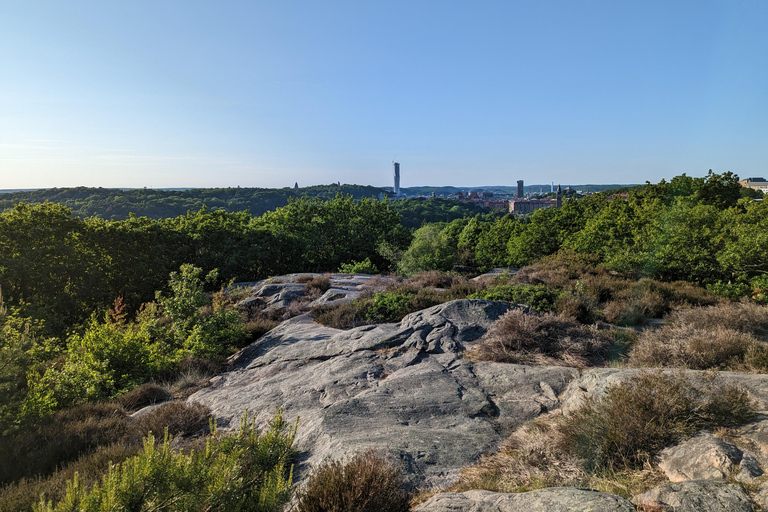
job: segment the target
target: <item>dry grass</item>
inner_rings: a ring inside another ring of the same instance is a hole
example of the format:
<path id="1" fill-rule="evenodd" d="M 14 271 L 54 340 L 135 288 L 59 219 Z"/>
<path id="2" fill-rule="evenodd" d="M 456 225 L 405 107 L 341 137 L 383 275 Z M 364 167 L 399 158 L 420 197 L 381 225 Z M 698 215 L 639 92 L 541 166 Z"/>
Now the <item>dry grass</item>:
<path id="1" fill-rule="evenodd" d="M 312 473 L 303 492 L 298 498 L 297 512 L 405 512 L 409 510 L 410 494 L 404 490 L 404 478 L 401 469 L 389 458 L 372 449 L 358 454 L 346 461 L 332 461 L 324 463 Z"/>
<path id="2" fill-rule="evenodd" d="M 647 330 L 642 333 L 630 351 L 628 365 L 639 367 L 670 367 L 703 370 L 713 369 L 754 372 L 762 372 L 768 369 L 768 346 L 750 334 L 719 326 L 707 329 L 698 328 L 690 324 L 664 326 L 659 329 Z"/>
<path id="3" fill-rule="evenodd" d="M 701 329 L 713 329 L 722 327 L 750 334 L 764 341 L 768 341 L 768 307 L 746 302 L 733 303 L 729 301 L 710 307 L 701 307 L 675 311 L 668 316 L 667 321 L 675 325 L 684 325 L 689 324 Z"/>
<path id="4" fill-rule="evenodd" d="M 451 492 L 462 492 L 473 489 L 482 489 L 498 492 L 523 492 L 547 487 L 560 486 L 584 487 L 620 495 L 629 498 L 652 488 L 667 480 L 656 466 L 648 465 L 639 469 L 591 473 L 585 470 L 581 460 L 562 448 L 563 444 L 559 427 L 566 419 L 558 413 L 552 413 L 538 418 L 517 429 L 500 447 L 496 453 L 483 455 L 475 465 L 462 470 L 459 481 L 447 490 Z"/>
<path id="5" fill-rule="evenodd" d="M 750 303 L 723 303 L 713 306 L 678 310 L 667 316 L 667 325 L 659 329 L 643 331 L 630 353 L 629 364 L 634 366 L 673 367 L 704 370 L 715 369 L 751 372 L 765 372 L 768 368 L 768 308 Z"/>
<path id="6" fill-rule="evenodd" d="M 520 310 L 511 310 L 498 320 L 475 347 L 468 351 L 467 356 L 477 360 L 538 365 L 560 365 L 580 367 L 605 365 L 610 358 L 614 342 L 614 338 L 610 332 L 598 329 L 594 326 L 581 325 L 571 320 L 551 314 L 538 316 L 524 313 Z"/>
<path id="7" fill-rule="evenodd" d="M 570 485 L 582 485 L 589 476 L 581 467 L 577 459 L 561 449 L 562 443 L 558 442 L 559 434 L 557 426 L 563 417 L 558 414 L 549 414 L 538 418 L 517 429 L 500 447 L 496 453 L 483 455 L 476 464 L 461 471 L 460 480 L 448 489 L 449 492 L 462 492 L 473 489 L 482 489 L 500 492 L 522 492 L 551 486 Z"/>

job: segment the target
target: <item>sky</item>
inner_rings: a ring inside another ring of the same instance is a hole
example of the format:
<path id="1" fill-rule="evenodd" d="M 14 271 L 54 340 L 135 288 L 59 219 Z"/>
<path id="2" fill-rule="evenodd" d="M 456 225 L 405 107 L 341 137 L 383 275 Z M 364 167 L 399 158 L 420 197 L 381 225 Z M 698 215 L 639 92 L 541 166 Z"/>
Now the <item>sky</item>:
<path id="1" fill-rule="evenodd" d="M 768 5 L 767 1 L 477 0 L 299 1 L 158 1 L 0 0 L 0 189 L 66 187 L 275 187 L 340 183 L 392 186 L 392 161 L 401 162 L 401 186 L 471 186 L 549 183 L 563 184 L 656 182 L 684 173 L 694 176 L 731 171 L 743 177 L 768 176 Z"/>

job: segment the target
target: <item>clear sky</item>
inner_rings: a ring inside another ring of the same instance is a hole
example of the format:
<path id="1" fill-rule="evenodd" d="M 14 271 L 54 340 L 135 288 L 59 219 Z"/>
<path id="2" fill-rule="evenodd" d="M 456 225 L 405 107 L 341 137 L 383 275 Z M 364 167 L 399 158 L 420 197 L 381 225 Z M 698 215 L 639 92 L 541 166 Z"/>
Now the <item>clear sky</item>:
<path id="1" fill-rule="evenodd" d="M 392 185 L 392 160 L 401 161 L 402 186 L 433 185 L 476 186 L 551 182 L 567 184 L 653 182 L 685 172 L 695 176 L 731 170 L 743 177 L 768 175 L 768 1 L 479 0 L 295 1 L 122 1 L 0 0 L 0 188 L 38 188 L 76 186 L 131 187 L 270 187 L 341 183 Z"/>

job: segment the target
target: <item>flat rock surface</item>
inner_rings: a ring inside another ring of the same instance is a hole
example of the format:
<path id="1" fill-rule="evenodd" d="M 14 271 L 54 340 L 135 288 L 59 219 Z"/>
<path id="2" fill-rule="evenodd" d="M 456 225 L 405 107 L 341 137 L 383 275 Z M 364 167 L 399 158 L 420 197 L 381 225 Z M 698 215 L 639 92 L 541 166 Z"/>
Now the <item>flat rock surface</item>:
<path id="1" fill-rule="evenodd" d="M 459 493 L 439 493 L 415 508 L 413 512 L 577 512 L 635 512 L 635 507 L 630 501 L 612 494 L 570 487 L 555 487 L 520 493 L 499 493 L 476 490 Z"/>
<path id="2" fill-rule="evenodd" d="M 345 331 L 321 326 L 306 315 L 288 320 L 236 355 L 228 372 L 213 379 L 212 385 L 192 395 L 188 400 L 209 406 L 220 425 L 234 427 L 247 408 L 259 422 L 266 422 L 277 407 L 283 407 L 288 420 L 300 416 L 296 446 L 306 457 L 298 472 L 329 457 L 336 458 L 370 447 L 388 450 L 402 461 L 412 485 L 443 485 L 457 480 L 459 470 L 475 462 L 481 454 L 495 450 L 514 427 L 560 405 L 558 396 L 577 373 L 576 369 L 557 367 L 531 367 L 494 363 L 473 363 L 461 358 L 461 352 L 486 332 L 495 320 L 514 306 L 504 302 L 477 300 L 452 301 L 406 316 L 400 323 L 367 326 Z"/>
<path id="3" fill-rule="evenodd" d="M 741 487 L 719 481 L 707 480 L 700 480 L 665 484 L 633 498 L 633 502 L 667 511 L 682 512 L 753 512 L 755 506 Z"/>

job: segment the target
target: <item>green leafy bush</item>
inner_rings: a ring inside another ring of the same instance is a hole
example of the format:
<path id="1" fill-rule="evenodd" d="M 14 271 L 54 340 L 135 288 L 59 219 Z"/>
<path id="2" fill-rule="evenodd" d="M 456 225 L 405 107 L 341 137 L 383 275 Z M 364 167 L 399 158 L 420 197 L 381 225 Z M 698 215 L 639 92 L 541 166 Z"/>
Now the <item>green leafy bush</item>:
<path id="1" fill-rule="evenodd" d="M 216 433 L 208 441 L 204 450 L 185 453 L 171 449 L 171 439 L 168 435 L 161 444 L 156 444 L 152 435 L 144 439 L 144 448 L 138 455 L 112 467 L 101 483 L 89 490 L 81 483 L 77 474 L 68 484 L 65 498 L 55 505 L 42 499 L 34 511 L 41 512 L 124 510 L 147 510 L 168 511 L 197 510 L 279 512 L 291 496 L 293 445 L 296 430 L 285 423 L 279 411 L 266 430 L 260 433 L 246 415 L 241 420 L 240 429 L 231 436 L 223 436 Z"/>
<path id="2" fill-rule="evenodd" d="M 297 512 L 405 512 L 409 510 L 410 494 L 404 490 L 405 481 L 401 469 L 388 458 L 372 449 L 358 454 L 346 461 L 329 461 L 320 466 L 310 477 L 305 490 L 299 497 Z"/>
<path id="3" fill-rule="evenodd" d="M 667 374 L 659 372 L 642 372 L 619 384 L 609 387 L 603 399 L 588 398 L 582 407 L 567 417 L 561 428 L 563 447 L 583 460 L 589 470 L 637 468 L 649 461 L 662 449 L 692 436 L 702 429 L 737 426 L 755 418 L 754 406 L 746 392 L 734 386 L 721 384 L 714 380 L 700 380 L 687 377 L 683 374 Z"/>
<path id="4" fill-rule="evenodd" d="M 524 304 L 542 312 L 548 312 L 553 310 L 556 302 L 561 295 L 559 292 L 551 290 L 544 286 L 538 285 L 529 286 L 508 284 L 484 289 L 468 296 L 471 299 L 481 299 L 501 301 Z"/>
<path id="5" fill-rule="evenodd" d="M 358 262 L 345 263 L 339 266 L 339 273 L 352 274 L 370 274 L 374 275 L 379 273 L 378 268 L 371 262 L 370 258 L 366 258 L 364 261 Z"/>

